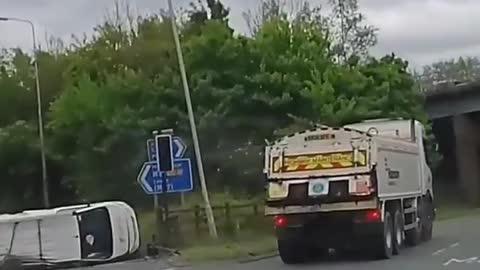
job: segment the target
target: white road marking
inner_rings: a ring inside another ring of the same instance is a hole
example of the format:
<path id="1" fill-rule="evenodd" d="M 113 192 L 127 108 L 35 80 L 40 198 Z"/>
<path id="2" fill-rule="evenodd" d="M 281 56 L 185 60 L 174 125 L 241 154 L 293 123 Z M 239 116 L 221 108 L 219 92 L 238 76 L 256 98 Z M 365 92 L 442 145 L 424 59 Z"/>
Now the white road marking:
<path id="1" fill-rule="evenodd" d="M 433 256 L 436 256 L 446 251 L 446 248 L 441 248 L 443 249 L 440 249 L 432 253 Z"/>
<path id="2" fill-rule="evenodd" d="M 452 248 L 458 247 L 460 244 L 461 243 L 457 242 L 452 244 L 447 248 L 443 248 L 436 251 L 432 253 L 432 256 L 436 256 L 446 251 L 447 249 Z"/>
<path id="3" fill-rule="evenodd" d="M 447 266 L 452 263 L 464 263 L 471 264 L 477 262 L 478 262 L 478 257 L 471 257 L 471 258 L 460 260 L 461 259 L 452 258 L 443 264 L 443 266 Z"/>
<path id="4" fill-rule="evenodd" d="M 450 244 L 450 248 L 452 248 L 456 247 L 460 245 L 457 241 L 456 243 L 455 243 L 451 245 Z"/>

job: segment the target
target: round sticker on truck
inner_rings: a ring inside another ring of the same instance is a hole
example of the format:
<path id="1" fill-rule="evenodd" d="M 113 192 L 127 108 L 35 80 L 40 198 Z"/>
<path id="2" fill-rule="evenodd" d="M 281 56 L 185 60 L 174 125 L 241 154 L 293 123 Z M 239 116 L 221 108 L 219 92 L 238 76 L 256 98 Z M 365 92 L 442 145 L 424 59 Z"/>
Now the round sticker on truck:
<path id="1" fill-rule="evenodd" d="M 313 192 L 318 193 L 322 193 L 325 188 L 324 187 L 323 183 L 317 183 L 315 184 L 314 184 L 312 188 Z"/>
<path id="2" fill-rule="evenodd" d="M 308 195 L 311 196 L 317 196 L 328 195 L 328 180 L 324 179 L 318 179 L 314 180 L 311 180 L 309 183 L 309 188 Z"/>

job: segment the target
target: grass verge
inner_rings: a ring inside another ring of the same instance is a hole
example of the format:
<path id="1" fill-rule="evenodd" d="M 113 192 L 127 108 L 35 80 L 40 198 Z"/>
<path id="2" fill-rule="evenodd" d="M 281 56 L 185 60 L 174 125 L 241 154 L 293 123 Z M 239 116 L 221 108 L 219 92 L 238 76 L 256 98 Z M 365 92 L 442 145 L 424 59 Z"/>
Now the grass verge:
<path id="1" fill-rule="evenodd" d="M 437 213 L 436 219 L 439 221 L 443 220 L 447 220 L 461 217 L 468 216 L 480 215 L 480 208 L 475 208 L 471 207 L 461 204 L 452 204 L 450 205 L 442 205 L 437 208 Z"/>
<path id="2" fill-rule="evenodd" d="M 220 242 L 207 245 L 192 246 L 181 250 L 181 257 L 188 262 L 197 262 L 219 260 L 230 260 L 252 258 L 275 252 L 276 250 L 276 239 L 272 236 L 264 235 L 266 236 L 261 236 L 256 239 L 247 240 L 243 240 L 236 242 Z"/>

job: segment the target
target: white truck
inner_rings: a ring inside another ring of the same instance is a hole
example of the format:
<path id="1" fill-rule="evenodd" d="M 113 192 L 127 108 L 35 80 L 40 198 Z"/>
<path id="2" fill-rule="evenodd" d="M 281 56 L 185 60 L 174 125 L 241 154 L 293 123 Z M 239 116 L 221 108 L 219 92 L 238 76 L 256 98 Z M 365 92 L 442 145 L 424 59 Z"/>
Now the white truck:
<path id="1" fill-rule="evenodd" d="M 14 214 L 8 214 L 0 215 L 0 266 L 8 260 L 17 262 L 25 267 L 47 266 L 60 267 L 82 264 L 93 264 L 114 261 L 132 256 L 140 249 L 140 237 L 137 220 L 134 210 L 124 202 L 103 202 L 97 203 L 59 207 L 53 209 L 29 210 Z"/>
<path id="2" fill-rule="evenodd" d="M 300 263 L 311 253 L 331 249 L 347 249 L 358 248 L 371 250 L 376 257 L 387 258 L 399 253 L 404 244 L 415 245 L 431 239 L 435 212 L 433 201 L 432 175 L 427 163 L 424 145 L 424 127 L 420 122 L 413 120 L 387 120 L 380 119 L 367 121 L 338 128 L 324 126 L 300 132 L 282 138 L 266 146 L 264 171 L 268 182 L 265 214 L 274 217 L 279 253 L 282 260 L 287 264 Z"/>

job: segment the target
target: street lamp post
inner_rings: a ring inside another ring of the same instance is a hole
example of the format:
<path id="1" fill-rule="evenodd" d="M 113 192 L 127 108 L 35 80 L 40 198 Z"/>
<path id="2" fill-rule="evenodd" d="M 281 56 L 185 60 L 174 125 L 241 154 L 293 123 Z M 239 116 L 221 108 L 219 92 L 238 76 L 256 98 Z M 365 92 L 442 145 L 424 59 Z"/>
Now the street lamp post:
<path id="1" fill-rule="evenodd" d="M 172 0 L 167 0 L 170 17 L 173 36 L 174 40 L 180 69 L 180 73 L 182 81 L 187 108 L 188 115 L 192 136 L 195 154 L 199 175 L 203 199 L 205 204 L 205 209 L 210 236 L 215 239 L 218 238 L 213 210 L 210 203 L 208 192 L 206 184 L 205 176 L 200 149 L 198 136 L 195 121 L 187 78 L 180 41 L 175 20 L 175 14 L 173 8 Z"/>
<path id="2" fill-rule="evenodd" d="M 0 21 L 11 21 L 25 23 L 31 26 L 31 30 L 33 43 L 34 57 L 34 67 L 36 91 L 37 106 L 38 122 L 40 145 L 41 156 L 42 174 L 42 183 L 43 189 L 44 205 L 46 208 L 50 207 L 48 185 L 45 148 L 43 119 L 42 112 L 41 96 L 39 75 L 39 71 L 37 57 L 37 52 L 36 34 L 35 27 L 32 21 L 26 19 L 5 17 L 0 17 Z"/>

